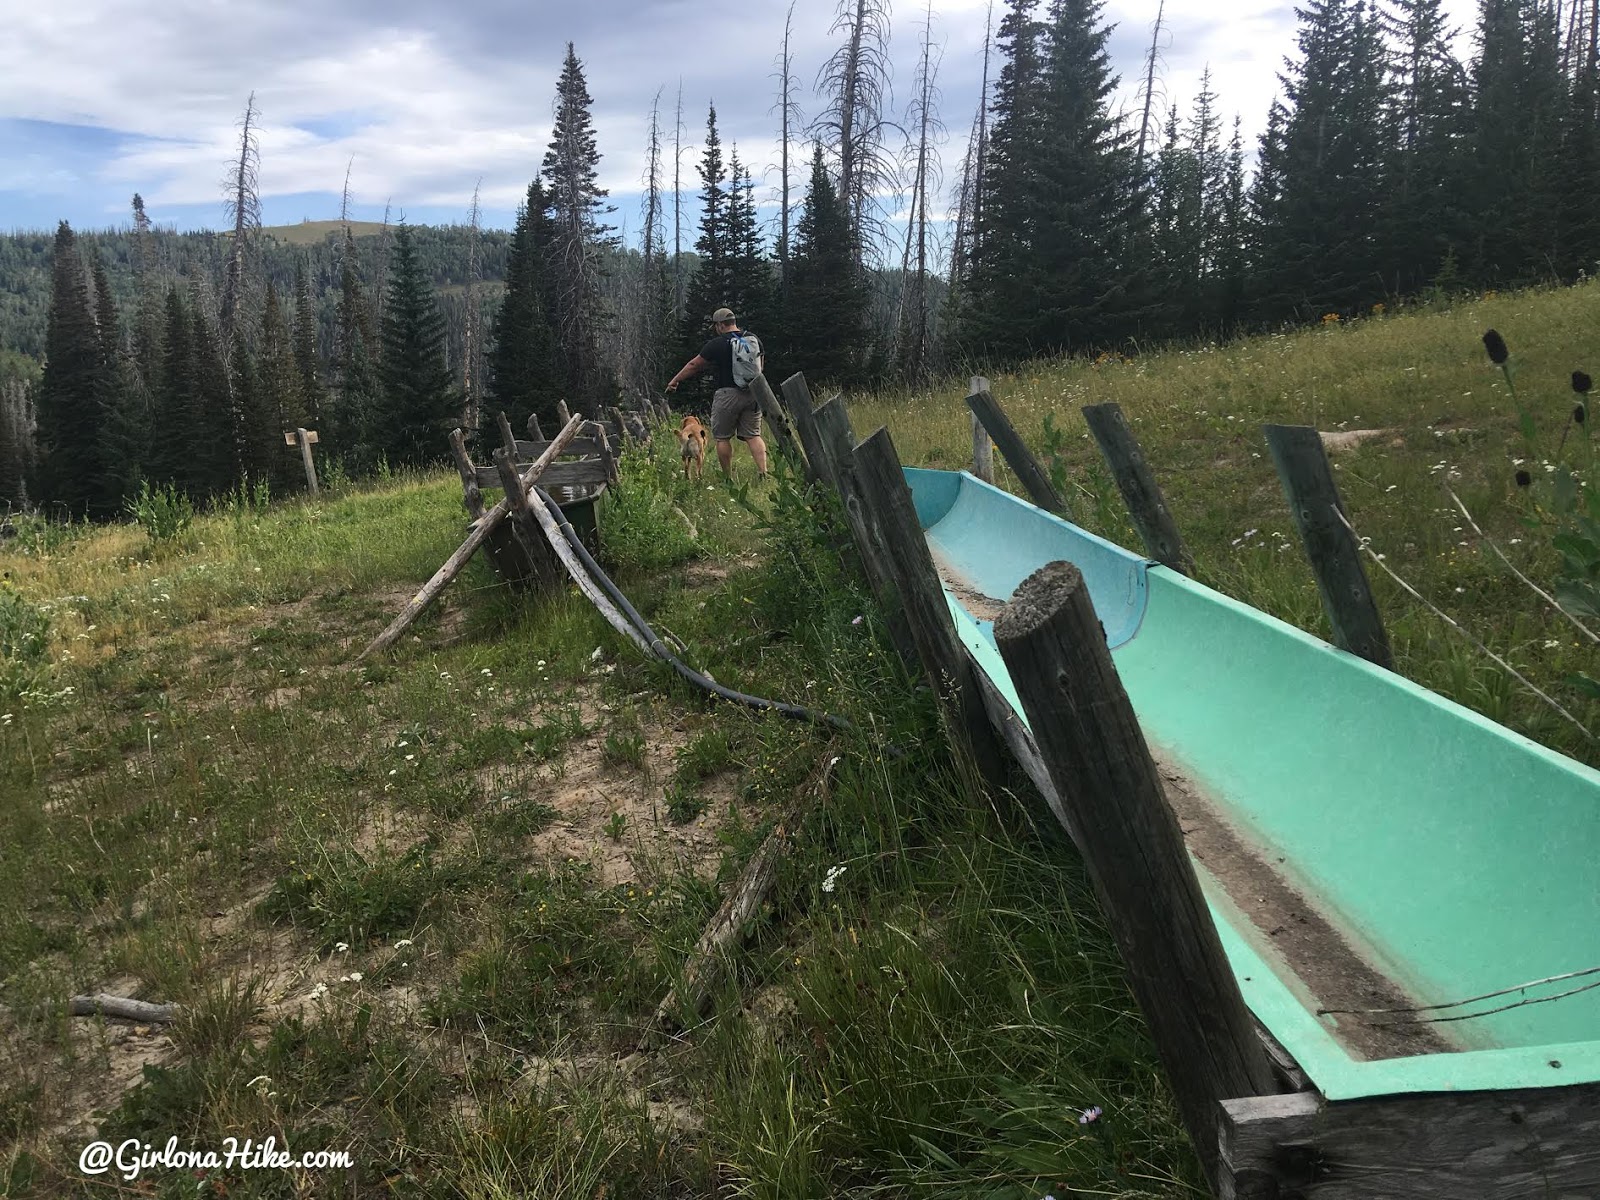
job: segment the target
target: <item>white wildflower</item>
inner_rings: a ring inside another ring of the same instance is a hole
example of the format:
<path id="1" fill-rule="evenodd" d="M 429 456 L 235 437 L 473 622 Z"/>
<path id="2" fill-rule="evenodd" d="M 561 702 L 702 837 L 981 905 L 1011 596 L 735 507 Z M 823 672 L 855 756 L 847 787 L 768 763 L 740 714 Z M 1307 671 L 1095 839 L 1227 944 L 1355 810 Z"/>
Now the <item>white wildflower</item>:
<path id="1" fill-rule="evenodd" d="M 414 945 L 413 940 L 408 938 L 406 939 L 402 939 L 394 943 L 393 948 L 397 950 Z"/>
<path id="2" fill-rule="evenodd" d="M 349 944 L 345 942 L 337 942 L 335 948 L 335 953 L 345 953 L 350 949 Z"/>
<path id="3" fill-rule="evenodd" d="M 821 886 L 821 890 L 826 893 L 834 892 L 838 878 L 848 869 L 846 864 L 829 868 Z"/>

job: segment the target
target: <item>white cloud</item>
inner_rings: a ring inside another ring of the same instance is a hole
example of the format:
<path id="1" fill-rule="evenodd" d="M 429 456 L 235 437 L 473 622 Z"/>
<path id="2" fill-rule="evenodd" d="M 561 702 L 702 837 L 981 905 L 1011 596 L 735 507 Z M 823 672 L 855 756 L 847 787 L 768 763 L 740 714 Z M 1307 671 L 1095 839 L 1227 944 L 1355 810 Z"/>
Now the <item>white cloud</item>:
<path id="1" fill-rule="evenodd" d="M 734 142 L 759 181 L 777 161 L 774 70 L 786 6 L 770 0 L 729 12 L 672 2 L 573 5 L 552 0 L 478 0 L 446 7 L 423 0 L 350 0 L 337 6 L 303 0 L 225 6 L 210 0 L 171 0 L 158 5 L 120 0 L 63 0 L 14 8 L 0 53 L 0 117 L 109 128 L 127 136 L 91 181 L 115 204 L 137 187 L 153 206 L 216 204 L 246 98 L 253 89 L 262 113 L 260 182 L 265 197 L 320 193 L 336 197 L 353 156 L 352 195 L 366 205 L 465 207 L 480 177 L 486 206 L 509 212 L 542 160 L 565 40 L 573 38 L 586 69 L 603 159 L 602 183 L 624 198 L 639 191 L 649 104 L 659 88 L 668 127 L 680 77 L 684 96 L 684 186 L 690 192 L 707 99 L 715 98 L 725 141 Z M 1238 111 L 1250 145 L 1263 124 L 1284 57 L 1293 51 L 1294 7 L 1267 0 L 1168 0 L 1159 113 L 1170 99 L 1187 111 L 1208 63 L 1226 125 Z M 986 0 L 940 0 L 933 32 L 945 47 L 939 80 L 946 126 L 945 177 L 951 182 L 976 103 Z M 1110 45 L 1123 82 L 1119 102 L 1132 111 L 1158 0 L 1114 0 L 1104 15 L 1118 27 Z M 822 106 L 810 89 L 832 45 L 832 3 L 806 0 L 796 6 L 793 52 L 807 116 Z M 897 112 L 912 87 L 922 8 L 908 3 L 896 10 L 892 51 Z M 0 189 L 29 190 L 60 184 L 54 164 L 31 160 L 0 182 Z M 1470 21 L 1472 0 L 1451 0 L 1457 21 Z"/>

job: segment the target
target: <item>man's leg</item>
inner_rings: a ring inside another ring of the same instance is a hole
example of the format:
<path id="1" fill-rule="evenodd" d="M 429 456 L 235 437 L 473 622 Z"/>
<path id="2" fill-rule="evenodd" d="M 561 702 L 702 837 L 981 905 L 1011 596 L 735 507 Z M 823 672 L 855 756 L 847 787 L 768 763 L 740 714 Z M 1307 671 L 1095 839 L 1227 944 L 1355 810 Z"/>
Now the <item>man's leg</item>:
<path id="1" fill-rule="evenodd" d="M 764 477 L 767 473 L 768 468 L 767 451 L 763 438 L 759 435 L 745 439 L 760 476 Z"/>
<path id="2" fill-rule="evenodd" d="M 730 476 L 732 455 L 731 438 L 718 438 L 716 442 L 716 454 L 724 477 Z"/>

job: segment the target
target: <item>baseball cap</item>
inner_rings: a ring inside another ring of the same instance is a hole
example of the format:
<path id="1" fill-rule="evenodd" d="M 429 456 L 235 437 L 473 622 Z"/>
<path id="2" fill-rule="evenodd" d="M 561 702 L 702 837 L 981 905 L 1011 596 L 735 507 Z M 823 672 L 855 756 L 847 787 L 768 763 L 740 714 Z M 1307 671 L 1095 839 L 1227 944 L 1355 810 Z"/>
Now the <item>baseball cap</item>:
<path id="1" fill-rule="evenodd" d="M 721 307 L 714 312 L 709 319 L 711 324 L 716 324 L 736 321 L 735 314 L 728 307 Z"/>

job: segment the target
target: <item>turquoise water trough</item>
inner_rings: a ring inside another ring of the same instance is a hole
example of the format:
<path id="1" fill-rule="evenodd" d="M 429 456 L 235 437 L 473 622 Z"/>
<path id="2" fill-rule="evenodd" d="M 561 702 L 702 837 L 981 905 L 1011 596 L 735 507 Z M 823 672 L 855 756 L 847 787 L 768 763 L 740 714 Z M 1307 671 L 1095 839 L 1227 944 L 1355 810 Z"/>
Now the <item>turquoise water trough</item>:
<path id="1" fill-rule="evenodd" d="M 1600 774 L 1395 675 L 1095 536 L 964 473 L 908 469 L 907 476 L 959 635 L 1018 716 L 1023 711 L 993 641 L 992 616 L 1026 577 L 1048 561 L 1070 560 L 1083 572 L 1122 681 L 1161 767 L 1245 1001 L 1329 1100 L 1412 1092 L 1548 1087 L 1600 1081 Z"/>

